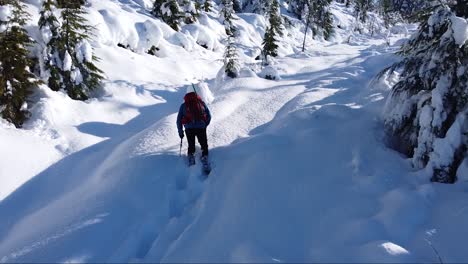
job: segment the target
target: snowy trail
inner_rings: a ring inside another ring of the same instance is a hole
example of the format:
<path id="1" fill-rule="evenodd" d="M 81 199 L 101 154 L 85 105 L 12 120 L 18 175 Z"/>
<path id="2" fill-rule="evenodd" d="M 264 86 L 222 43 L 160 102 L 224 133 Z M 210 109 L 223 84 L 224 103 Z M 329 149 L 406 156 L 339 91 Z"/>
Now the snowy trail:
<path id="1" fill-rule="evenodd" d="M 421 245 L 426 232 L 442 222 L 426 223 L 425 216 L 431 213 L 429 206 L 434 190 L 418 178 L 408 179 L 409 166 L 400 156 L 382 145 L 378 117 L 386 91 L 368 89 L 368 83 L 382 67 L 382 61 L 390 63 L 393 59 L 385 47 L 372 45 L 379 42 L 352 46 L 338 45 L 314 49 L 305 54 L 286 57 L 277 61 L 283 80 L 271 81 L 258 78 L 243 78 L 230 81 L 214 92 L 216 100 L 209 105 L 214 117 L 208 130 L 213 169 L 209 178 L 204 181 L 200 178 L 200 167 L 186 168 L 183 159 L 178 156 L 179 142 L 175 125 L 176 113 L 184 93 L 184 88 L 153 87 L 161 84 L 124 84 L 150 91 L 160 103 L 139 108 L 140 115 L 119 127 L 96 123 L 82 125 L 79 129 L 87 133 L 109 133 L 110 139 L 73 154 L 47 169 L 0 203 L 0 262 L 25 262 L 36 261 L 59 262 L 207 262 L 266 262 L 435 261 L 432 249 Z"/>
<path id="2" fill-rule="evenodd" d="M 142 114 L 120 129 L 121 135 L 72 155 L 42 173 L 0 204 L 0 214 L 7 224 L 1 226 L 1 234 L 12 234 L 1 238 L 0 249 L 3 261 L 28 261 L 59 249 L 62 253 L 56 255 L 57 261 L 63 261 L 65 257 L 72 255 L 77 244 L 88 244 L 85 249 L 93 251 L 100 249 L 101 253 L 94 255 L 92 260 L 142 258 L 149 244 L 173 216 L 180 215 L 182 210 L 200 195 L 202 186 L 198 186 L 193 174 L 187 178 L 177 154 L 178 140 L 175 128 L 175 113 L 165 117 L 165 113 L 173 112 L 183 94 L 155 90 L 151 92 L 168 102 L 140 109 Z M 306 89 L 305 82 L 287 79 L 277 82 L 253 78 L 242 83 L 241 87 L 234 81 L 216 94 L 217 98 L 211 107 L 214 114 L 213 124 L 210 128 L 210 145 L 214 148 L 227 145 L 240 138 L 247 137 L 252 130 L 270 121 L 284 104 Z M 98 242 L 92 234 L 93 227 L 98 229 L 99 237 L 106 238 L 115 229 L 121 230 L 125 242 L 115 240 L 108 244 Z M 154 122 L 152 126 L 126 139 L 130 135 L 149 121 Z M 150 201 L 155 201 L 154 205 L 159 211 L 153 212 L 144 205 Z M 127 249 L 119 255 L 108 254 L 120 247 Z M 22 197 L 36 196 L 36 202 L 24 202 Z M 93 132 L 91 124 L 83 126 L 82 130 Z M 148 171 L 158 171 L 155 178 L 148 177 Z M 62 218 L 51 219 L 59 211 Z M 214 157 L 215 175 L 218 160 Z M 132 244 L 135 248 L 124 246 L 126 242 Z M 70 173 L 62 174 L 70 168 L 74 168 Z M 82 222 L 90 224 L 80 229 Z M 27 227 L 34 223 L 34 231 Z M 133 193 L 142 194 L 137 199 Z M 324 64 L 311 61 L 310 64 Z M 70 209 L 69 204 L 77 205 Z M 213 157 L 218 156 L 215 149 Z M 119 187 L 127 185 L 126 190 Z M 100 247 L 109 247 L 105 251 Z M 11 208 L 22 208 L 15 211 Z M 146 219 L 141 223 L 140 218 Z M 175 172 L 170 168 L 177 168 Z M 95 131 L 107 131 L 101 129 Z"/>

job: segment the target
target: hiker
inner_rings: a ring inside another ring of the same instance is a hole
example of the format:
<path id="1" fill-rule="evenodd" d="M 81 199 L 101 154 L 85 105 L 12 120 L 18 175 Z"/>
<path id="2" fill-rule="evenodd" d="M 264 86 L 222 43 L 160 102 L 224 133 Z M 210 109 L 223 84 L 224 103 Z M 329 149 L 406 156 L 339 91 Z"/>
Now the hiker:
<path id="1" fill-rule="evenodd" d="M 189 165 L 193 165 L 195 161 L 194 155 L 195 151 L 195 137 L 197 138 L 202 150 L 202 156 L 201 158 L 202 162 L 206 162 L 208 158 L 208 146 L 206 129 L 211 120 L 211 115 L 209 109 L 197 93 L 194 85 L 188 89 L 184 99 L 184 103 L 181 104 L 177 119 L 177 125 L 179 136 L 182 140 L 184 136 L 183 125 L 185 128 L 185 133 L 187 137 L 188 145 L 188 149 L 187 156 L 188 154 Z"/>

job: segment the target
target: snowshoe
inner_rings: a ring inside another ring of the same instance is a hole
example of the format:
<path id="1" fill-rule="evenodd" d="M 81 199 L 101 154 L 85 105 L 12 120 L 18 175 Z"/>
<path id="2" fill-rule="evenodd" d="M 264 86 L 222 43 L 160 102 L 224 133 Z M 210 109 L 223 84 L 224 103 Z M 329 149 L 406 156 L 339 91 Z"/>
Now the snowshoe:
<path id="1" fill-rule="evenodd" d="M 211 166 L 207 156 L 202 156 L 201 159 L 202 166 L 202 170 L 205 175 L 208 175 L 211 171 Z"/>
<path id="2" fill-rule="evenodd" d="M 195 165 L 195 158 L 193 154 L 192 155 L 188 155 L 188 166 L 192 166 Z"/>

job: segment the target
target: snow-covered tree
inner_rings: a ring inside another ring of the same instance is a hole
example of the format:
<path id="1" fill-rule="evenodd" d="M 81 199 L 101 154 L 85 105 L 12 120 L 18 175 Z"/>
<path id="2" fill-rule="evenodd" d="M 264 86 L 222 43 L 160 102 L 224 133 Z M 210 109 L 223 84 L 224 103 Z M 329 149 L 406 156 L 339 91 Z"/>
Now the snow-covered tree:
<path id="1" fill-rule="evenodd" d="M 266 30 L 263 41 L 263 48 L 262 53 L 266 61 L 268 60 L 268 56 L 276 57 L 278 55 L 277 52 L 278 47 L 277 40 L 278 37 L 283 35 L 282 20 L 279 9 L 279 4 L 277 0 L 273 0 L 268 10 L 269 25 Z"/>
<path id="2" fill-rule="evenodd" d="M 0 97 L 0 114 L 2 118 L 12 123 L 17 127 L 21 127 L 25 120 L 28 118 L 29 114 L 27 107 L 27 99 L 33 88 L 37 83 L 34 76 L 29 69 L 32 64 L 27 47 L 32 44 L 32 40 L 28 36 L 24 26 L 29 18 L 29 14 L 25 10 L 25 6 L 17 0 L 0 0 Z"/>
<path id="3" fill-rule="evenodd" d="M 151 12 L 155 17 L 160 18 L 172 28 L 177 31 L 181 30 L 180 29 L 180 18 L 184 16 L 178 2 L 175 0 L 155 0 L 152 11 Z"/>
<path id="4" fill-rule="evenodd" d="M 213 4 L 212 0 L 205 0 L 203 4 L 203 10 L 206 12 L 211 12 L 213 8 Z"/>
<path id="5" fill-rule="evenodd" d="M 82 7 L 88 1 L 84 0 L 57 0 L 57 6 L 60 8 L 73 8 L 78 9 Z"/>
<path id="6" fill-rule="evenodd" d="M 307 0 L 306 4 L 307 8 L 306 17 L 306 25 L 302 50 L 304 51 L 305 47 L 305 42 L 307 34 L 309 28 L 311 28 L 314 36 L 321 35 L 327 40 L 330 38 L 333 33 L 333 21 L 332 16 L 330 12 L 329 7 L 331 0 Z"/>
<path id="7" fill-rule="evenodd" d="M 199 15 L 201 4 L 192 0 L 155 0 L 152 7 L 151 14 L 167 23 L 170 27 L 177 31 L 180 31 L 180 26 L 182 22 L 187 24 L 194 23 Z M 210 0 L 205 0 L 205 9 L 211 8 Z"/>
<path id="8" fill-rule="evenodd" d="M 393 13 L 392 4 L 391 0 L 378 0 L 377 5 L 379 14 L 381 15 L 385 23 L 386 27 L 389 27 L 392 23 L 393 25 L 393 19 L 391 19 L 395 16 L 391 13 Z"/>
<path id="9" fill-rule="evenodd" d="M 41 76 L 52 90 L 57 91 L 61 89 L 62 73 L 59 55 L 60 36 L 59 33 L 61 25 L 54 12 L 56 9 L 56 2 L 53 0 L 45 0 L 43 3 L 41 13 L 40 11 L 39 27 L 41 31 L 44 45 L 42 53 L 40 57 L 42 66 L 41 69 Z"/>
<path id="10" fill-rule="evenodd" d="M 61 14 L 62 22 L 59 47 L 64 49 L 59 51 L 59 55 L 62 60 L 62 70 L 64 71 L 63 82 L 69 96 L 74 99 L 85 100 L 89 98 L 89 92 L 99 87 L 103 77 L 102 72 L 94 63 L 98 58 L 94 56 L 92 48 L 89 42 L 90 41 L 93 28 L 85 23 L 88 21 L 82 16 L 87 13 L 81 8 L 67 8 L 63 9 Z"/>
<path id="11" fill-rule="evenodd" d="M 89 98 L 91 91 L 99 87 L 103 78 L 101 70 L 94 64 L 97 59 L 93 54 L 92 48 L 89 42 L 91 32 L 93 28 L 85 23 L 88 23 L 84 17 L 85 11 L 78 4 L 74 5 L 65 3 L 65 7 L 61 11 L 60 22 L 55 16 L 53 11 L 55 2 L 51 0 L 46 0 L 43 5 L 39 22 L 39 26 L 43 35 L 44 44 L 45 46 L 43 52 L 44 69 L 42 74 L 51 89 L 56 90 L 65 90 L 72 99 L 85 100 Z"/>
<path id="12" fill-rule="evenodd" d="M 271 2 L 270 0 L 249 0 L 244 3 L 243 11 L 245 12 L 249 12 L 263 15 L 267 13 Z"/>
<path id="13" fill-rule="evenodd" d="M 302 20 L 304 16 L 304 11 L 307 10 L 308 1 L 311 1 L 309 0 L 290 0 L 289 2 L 288 9 L 291 13 L 295 14 L 300 20 Z"/>
<path id="14" fill-rule="evenodd" d="M 233 0 L 222 0 L 222 4 L 221 15 L 223 20 L 224 28 L 225 26 L 225 31 L 228 36 L 233 36 L 235 35 L 237 30 L 233 23 L 233 19 L 234 21 L 235 19 L 234 15 Z"/>
<path id="15" fill-rule="evenodd" d="M 179 5 L 181 8 L 184 23 L 189 24 L 194 23 L 199 15 L 200 6 L 195 4 L 195 2 L 191 0 L 179 0 Z"/>
<path id="16" fill-rule="evenodd" d="M 237 78 L 238 74 L 240 68 L 238 58 L 236 43 L 236 38 L 237 30 L 233 23 L 234 18 L 233 0 L 222 0 L 222 6 L 221 14 L 225 28 L 225 31 L 227 35 L 227 42 L 225 51 L 224 56 L 224 66 L 225 72 L 228 76 L 232 78 Z"/>
<path id="17" fill-rule="evenodd" d="M 354 0 L 355 4 L 354 9 L 354 13 L 357 20 L 363 22 L 363 23 L 367 22 L 368 16 L 368 12 L 371 10 L 372 6 L 372 0 Z"/>
<path id="18" fill-rule="evenodd" d="M 453 183 L 456 179 L 457 168 L 467 155 L 468 124 L 468 41 L 465 33 L 468 29 L 468 23 L 466 19 L 458 16 L 446 5 L 439 5 L 428 19 L 420 24 L 419 31 L 401 49 L 399 53 L 404 59 L 383 72 L 385 73 L 400 72 L 400 80 L 393 88 L 386 106 L 385 127 L 393 147 L 411 157 L 413 165 L 417 168 L 426 168 L 432 172 L 432 180 L 444 183 Z"/>
<path id="19" fill-rule="evenodd" d="M 232 78 L 236 78 L 238 75 L 240 68 L 236 44 L 236 40 L 235 36 L 228 36 L 226 48 L 224 55 L 224 66 L 226 75 Z"/>

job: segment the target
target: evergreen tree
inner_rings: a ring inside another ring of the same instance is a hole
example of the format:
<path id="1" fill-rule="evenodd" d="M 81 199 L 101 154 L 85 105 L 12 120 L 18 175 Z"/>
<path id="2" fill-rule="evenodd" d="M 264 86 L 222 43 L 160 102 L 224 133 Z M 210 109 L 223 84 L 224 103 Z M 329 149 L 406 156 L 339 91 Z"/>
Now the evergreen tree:
<path id="1" fill-rule="evenodd" d="M 45 45 L 41 59 L 43 58 L 41 72 L 42 78 L 47 80 L 48 85 L 52 90 L 57 91 L 61 89 L 62 75 L 60 59 L 58 56 L 59 52 L 60 41 L 59 31 L 61 25 L 54 13 L 55 9 L 55 0 L 45 0 L 43 3 L 42 9 L 40 13 L 39 26 L 42 33 L 43 39 Z"/>
<path id="2" fill-rule="evenodd" d="M 162 19 L 166 23 L 172 28 L 177 31 L 181 30 L 180 29 L 180 18 L 185 17 L 179 5 L 178 1 L 174 0 L 155 0 L 151 13 L 156 17 Z"/>
<path id="3" fill-rule="evenodd" d="M 222 0 L 222 4 L 221 15 L 223 19 L 223 23 L 225 28 L 225 31 L 228 36 L 233 36 L 235 35 L 237 30 L 235 26 L 233 24 L 233 20 L 235 20 L 234 13 L 233 4 L 233 0 Z"/>
<path id="4" fill-rule="evenodd" d="M 399 52 L 404 58 L 401 62 L 397 63 L 386 70 L 381 74 L 400 71 L 400 80 L 393 88 L 386 107 L 385 127 L 393 147 L 411 157 L 413 164 L 416 168 L 426 167 L 433 172 L 433 181 L 451 183 L 456 180 L 457 169 L 467 154 L 468 136 L 466 129 L 466 125 L 468 113 L 468 61 L 468 42 L 461 38 L 455 31 L 454 23 L 465 19 L 455 16 L 454 12 L 446 5 L 439 5 L 431 16 L 420 24 L 419 30 Z"/>
<path id="5" fill-rule="evenodd" d="M 236 78 L 240 69 L 240 68 L 237 51 L 236 42 L 236 38 L 233 36 L 228 36 L 226 49 L 224 55 L 224 63 L 225 71 L 226 75 L 232 78 Z"/>
<path id="6" fill-rule="evenodd" d="M 151 14 L 167 23 L 170 27 L 177 31 L 181 30 L 180 29 L 180 25 L 182 22 L 188 24 L 194 23 L 197 19 L 200 11 L 202 7 L 202 3 L 198 1 L 188 0 L 155 0 L 152 7 Z M 212 6 L 211 0 L 206 0 L 204 3 L 204 9 L 209 11 Z"/>
<path id="7" fill-rule="evenodd" d="M 278 47 L 277 40 L 277 36 L 283 36 L 282 29 L 282 21 L 281 16 L 279 12 L 279 4 L 277 0 L 273 0 L 268 11 L 269 25 L 266 30 L 264 37 L 263 43 L 263 50 L 262 52 L 267 62 L 268 56 L 276 57 L 278 55 L 277 52 Z"/>
<path id="8" fill-rule="evenodd" d="M 203 6 L 203 10 L 206 12 L 211 12 L 213 7 L 213 4 L 211 0 L 205 0 Z"/>
<path id="9" fill-rule="evenodd" d="M 57 7 L 62 8 L 67 8 L 78 9 L 82 7 L 88 1 L 84 0 L 57 0 Z"/>
<path id="10" fill-rule="evenodd" d="M 232 78 L 237 78 L 240 67 L 238 59 L 237 49 L 236 44 L 236 38 L 237 30 L 233 23 L 234 18 L 233 0 L 222 0 L 222 4 L 223 6 L 221 12 L 222 17 L 224 21 L 225 31 L 227 35 L 227 42 L 226 49 L 224 55 L 224 66 L 225 72 L 228 76 Z"/>
<path id="11" fill-rule="evenodd" d="M 242 12 L 242 5 L 241 0 L 232 0 L 233 6 L 233 8 L 234 12 L 238 13 Z"/>
<path id="12" fill-rule="evenodd" d="M 311 28 L 314 36 L 319 35 L 323 35 L 324 39 L 328 40 L 333 33 L 333 21 L 332 16 L 329 10 L 329 6 L 332 0 L 308 0 L 307 2 L 306 25 L 302 50 L 305 51 L 305 42 L 307 34 L 309 28 Z"/>
<path id="13" fill-rule="evenodd" d="M 89 98 L 91 91 L 99 87 L 103 78 L 101 70 L 97 68 L 94 62 L 98 59 L 93 54 L 91 46 L 89 43 L 92 27 L 86 24 L 86 20 L 83 16 L 86 12 L 76 4 L 66 4 L 61 13 L 61 25 L 53 13 L 55 1 L 51 0 L 46 0 L 43 5 L 39 26 L 42 32 L 45 32 L 44 42 L 45 46 L 43 53 L 44 61 L 44 68 L 43 77 L 47 79 L 47 83 L 52 90 L 65 90 L 72 99 L 81 100 L 85 100 Z"/>
<path id="14" fill-rule="evenodd" d="M 267 14 L 269 7 L 270 0 L 248 0 L 250 1 L 246 1 L 245 6 L 243 9 L 244 12 L 249 12 L 263 15 L 266 14 Z"/>
<path id="15" fill-rule="evenodd" d="M 59 55 L 63 62 L 62 69 L 64 72 L 63 81 L 68 94 L 72 99 L 85 100 L 89 98 L 89 92 L 94 89 L 98 88 L 103 78 L 102 71 L 93 63 L 98 59 L 93 54 L 92 49 L 88 41 L 90 41 L 90 35 L 93 27 L 86 25 L 86 20 L 83 16 L 86 12 L 81 8 L 74 8 L 68 7 L 63 9 L 61 14 L 62 22 L 62 27 L 60 33 Z"/>
<path id="16" fill-rule="evenodd" d="M 309 0 L 290 0 L 289 3 L 288 7 L 289 11 L 296 15 L 301 21 L 304 17 L 304 11 L 307 10 L 308 1 L 311 1 Z"/>
<path id="17" fill-rule="evenodd" d="M 190 24 L 194 23 L 197 19 L 199 15 L 200 5 L 195 2 L 191 0 L 179 0 L 179 6 L 181 7 L 182 15 L 184 23 L 189 24 Z"/>
<path id="18" fill-rule="evenodd" d="M 31 93 L 33 88 L 37 83 L 29 68 L 32 64 L 27 47 L 32 44 L 32 40 L 28 36 L 24 26 L 29 18 L 29 14 L 24 11 L 25 6 L 16 0 L 0 0 L 0 6 L 11 11 L 8 17 L 3 17 L 0 21 L 0 113 L 1 117 L 12 123 L 17 127 L 21 127 L 29 115 L 27 108 L 27 96 Z"/>
<path id="19" fill-rule="evenodd" d="M 367 22 L 368 17 L 368 13 L 370 10 L 372 6 L 372 0 L 355 0 L 355 5 L 354 10 L 356 19 L 364 23 Z"/>
<path id="20" fill-rule="evenodd" d="M 392 18 L 393 18 L 392 11 L 392 5 L 391 0 L 379 0 L 378 5 L 378 9 L 379 13 L 382 17 L 387 28 L 393 23 Z"/>

